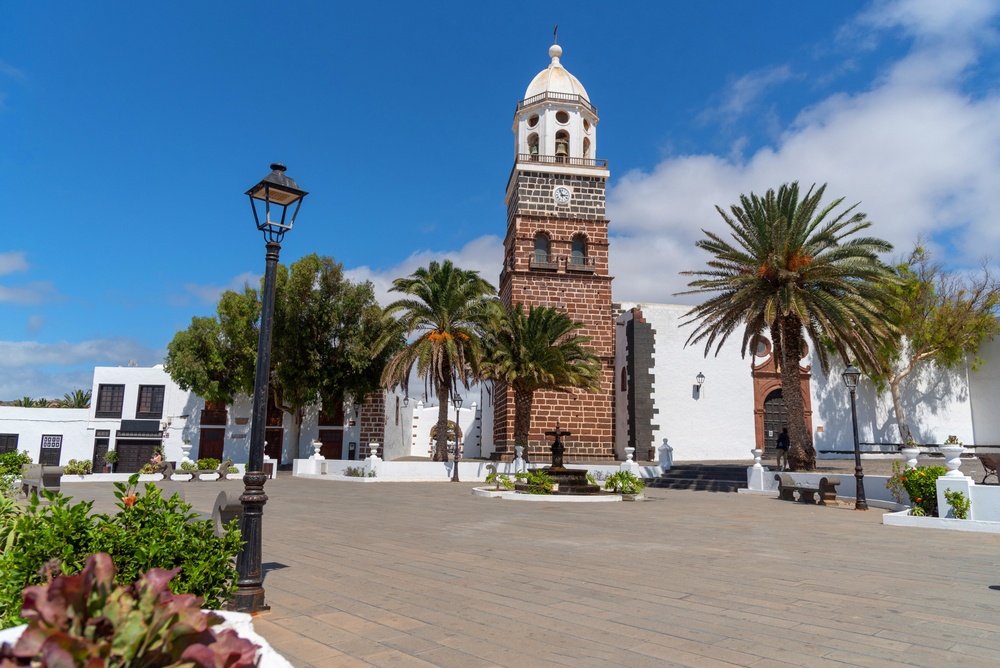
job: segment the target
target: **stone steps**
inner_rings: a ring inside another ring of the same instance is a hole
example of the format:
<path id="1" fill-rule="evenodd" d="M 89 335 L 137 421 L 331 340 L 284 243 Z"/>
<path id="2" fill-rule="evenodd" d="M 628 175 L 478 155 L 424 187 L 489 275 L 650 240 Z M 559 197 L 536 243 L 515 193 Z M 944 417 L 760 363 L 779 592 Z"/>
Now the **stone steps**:
<path id="1" fill-rule="evenodd" d="M 747 479 L 746 466 L 726 464 L 675 464 L 670 470 L 659 477 L 646 481 L 647 487 L 666 489 L 690 490 L 718 492 L 736 492 L 739 488 L 747 488 Z"/>

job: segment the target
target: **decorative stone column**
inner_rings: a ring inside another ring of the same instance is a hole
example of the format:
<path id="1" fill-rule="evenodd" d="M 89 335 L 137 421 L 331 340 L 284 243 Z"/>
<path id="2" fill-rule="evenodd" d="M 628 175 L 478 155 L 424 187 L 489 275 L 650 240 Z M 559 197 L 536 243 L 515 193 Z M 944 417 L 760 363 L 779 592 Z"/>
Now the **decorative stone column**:
<path id="1" fill-rule="evenodd" d="M 753 468 L 758 469 L 762 469 L 761 457 L 763 453 L 762 449 L 755 448 L 751 450 L 754 458 L 754 463 Z"/>
<path id="2" fill-rule="evenodd" d="M 182 455 L 181 464 L 185 463 L 185 462 L 189 463 L 194 464 L 193 460 L 190 459 L 190 453 L 193 447 L 189 439 L 185 439 L 181 445 Z"/>
<path id="3" fill-rule="evenodd" d="M 900 450 L 905 460 L 905 469 L 914 469 L 918 466 L 917 462 L 920 451 L 918 447 L 905 447 Z"/>
<path id="4" fill-rule="evenodd" d="M 943 445 L 938 448 L 945 459 L 945 464 L 948 471 L 944 476 L 950 478 L 962 478 L 966 477 L 960 471 L 960 455 L 964 452 L 964 448 L 960 445 Z"/>
<path id="5" fill-rule="evenodd" d="M 312 441 L 312 445 L 314 452 L 310 459 L 316 460 L 320 460 L 324 459 L 320 452 L 323 444 L 319 439 Z"/>
<path id="6" fill-rule="evenodd" d="M 523 459 L 522 454 L 523 456 L 524 446 L 515 446 L 515 458 L 513 462 L 514 468 L 515 473 L 526 469 L 527 467 L 526 463 Z"/>

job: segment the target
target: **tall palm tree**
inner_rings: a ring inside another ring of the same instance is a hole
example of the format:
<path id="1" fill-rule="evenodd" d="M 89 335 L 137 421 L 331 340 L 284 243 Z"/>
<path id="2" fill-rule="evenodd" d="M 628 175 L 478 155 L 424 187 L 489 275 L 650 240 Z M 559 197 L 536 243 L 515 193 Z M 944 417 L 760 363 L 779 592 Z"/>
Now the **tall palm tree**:
<path id="1" fill-rule="evenodd" d="M 408 277 L 394 280 L 391 291 L 402 292 L 410 297 L 395 301 L 386 308 L 386 314 L 399 314 L 396 327 L 388 329 L 381 342 L 391 341 L 401 330 L 408 338 L 416 333 L 417 337 L 392 357 L 382 373 L 382 385 L 387 388 L 405 386 L 415 365 L 418 376 L 427 379 L 440 402 L 433 461 L 447 461 L 448 402 L 460 383 L 468 389 L 470 380 L 479 377 L 482 348 L 481 339 L 488 323 L 500 305 L 495 299 L 496 289 L 474 271 L 461 270 L 447 260 L 442 263 L 433 260 L 427 268 L 420 268 Z"/>
<path id="2" fill-rule="evenodd" d="M 60 402 L 60 407 L 73 408 L 89 408 L 92 396 L 92 390 L 86 390 L 78 389 L 73 392 L 64 394 L 64 398 Z"/>
<path id="3" fill-rule="evenodd" d="M 521 303 L 506 309 L 502 317 L 495 322 L 486 341 L 487 354 L 482 376 L 505 384 L 513 390 L 515 406 L 514 433 L 515 444 L 527 447 L 534 393 L 539 390 L 570 392 L 574 387 L 597 392 L 600 388 L 600 359 L 585 345 L 590 339 L 575 333 L 583 325 L 552 307 L 531 306 L 526 316 Z"/>
<path id="4" fill-rule="evenodd" d="M 864 369 L 874 369 L 879 340 L 893 332 L 893 326 L 882 317 L 891 298 L 881 285 L 895 281 L 891 270 L 877 256 L 893 248 L 887 241 L 871 237 L 848 238 L 872 225 L 863 213 L 853 211 L 857 204 L 835 214 L 831 212 L 844 201 L 840 198 L 821 209 L 819 205 L 826 187 L 811 187 L 801 200 L 797 182 L 767 192 L 764 196 L 744 196 L 728 212 L 716 207 L 730 229 L 735 245 L 710 232 L 695 245 L 713 255 L 706 270 L 682 272 L 699 278 L 688 284 L 693 289 L 683 294 L 714 294 L 689 312 L 686 324 L 701 321 L 686 343 L 705 342 L 706 357 L 715 344 L 715 355 L 733 332 L 743 326 L 741 353 L 754 348 L 765 329 L 770 333 L 782 382 L 782 393 L 788 411 L 790 444 L 789 460 L 793 469 L 815 468 L 815 452 L 806 423 L 798 363 L 805 351 L 803 329 L 807 334 L 825 372 L 829 370 L 828 346 L 832 344 L 843 360 L 852 360 Z"/>

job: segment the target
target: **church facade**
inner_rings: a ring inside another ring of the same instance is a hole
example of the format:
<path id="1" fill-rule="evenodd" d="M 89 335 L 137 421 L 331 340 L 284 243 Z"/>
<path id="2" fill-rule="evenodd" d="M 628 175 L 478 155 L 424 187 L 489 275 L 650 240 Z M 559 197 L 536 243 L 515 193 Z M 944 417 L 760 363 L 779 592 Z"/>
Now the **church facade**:
<path id="1" fill-rule="evenodd" d="M 625 447 L 635 448 L 635 459 L 651 462 L 667 453 L 672 460 L 749 460 L 754 447 L 773 454 L 776 438 L 787 421 L 780 378 L 766 337 L 745 359 L 734 342 L 716 355 L 706 355 L 702 346 L 685 346 L 692 327 L 682 325 L 689 306 L 627 302 L 613 303 L 608 261 L 610 254 L 605 194 L 609 173 L 606 161 L 596 158 L 598 113 L 583 85 L 561 64 L 562 48 L 555 44 L 549 49 L 550 65 L 533 78 L 514 114 L 515 161 L 506 190 L 507 219 L 499 294 L 504 304 L 554 306 L 580 322 L 603 366 L 601 393 L 537 393 L 533 411 L 528 455 L 547 455 L 546 431 L 553 429 L 557 420 L 569 433 L 566 457 L 574 462 L 626 458 Z M 1000 445 L 1000 419 L 988 405 L 1000 390 L 1000 341 L 985 345 L 980 355 L 987 363 L 975 373 L 965 365 L 948 371 L 928 366 L 906 383 L 904 402 L 916 439 L 923 443 L 939 443 L 952 434 L 967 444 Z M 854 451 L 849 396 L 836 367 L 826 376 L 809 350 L 799 364 L 807 424 L 819 454 Z M 899 439 L 890 402 L 865 381 L 858 389 L 859 430 L 864 449 L 891 451 Z M 492 397 L 493 441 L 483 432 L 482 454 L 501 460 L 513 457 L 513 399 L 502 385 L 495 387 L 482 409 L 489 412 Z"/>

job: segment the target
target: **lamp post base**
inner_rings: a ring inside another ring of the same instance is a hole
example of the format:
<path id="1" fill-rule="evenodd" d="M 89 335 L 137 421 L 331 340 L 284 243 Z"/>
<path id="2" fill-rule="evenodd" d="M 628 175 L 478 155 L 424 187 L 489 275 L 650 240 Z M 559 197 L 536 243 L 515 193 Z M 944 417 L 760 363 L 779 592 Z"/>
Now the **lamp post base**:
<path id="1" fill-rule="evenodd" d="M 864 489 L 863 474 L 861 466 L 856 466 L 855 474 L 856 482 L 856 497 L 855 510 L 861 511 L 865 511 L 869 510 Z"/>

